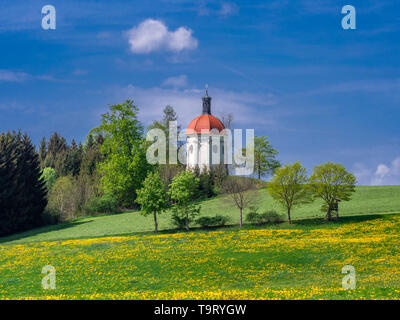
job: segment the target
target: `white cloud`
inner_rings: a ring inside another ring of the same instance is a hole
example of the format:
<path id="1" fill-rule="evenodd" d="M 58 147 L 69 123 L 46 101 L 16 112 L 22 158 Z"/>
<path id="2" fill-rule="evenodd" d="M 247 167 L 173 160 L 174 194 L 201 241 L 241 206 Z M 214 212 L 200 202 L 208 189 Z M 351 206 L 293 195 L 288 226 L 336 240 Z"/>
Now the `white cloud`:
<path id="1" fill-rule="evenodd" d="M 29 74 L 22 72 L 17 72 L 1 69 L 0 70 L 0 81 L 9 82 L 22 82 L 27 80 L 31 77 Z"/>
<path id="2" fill-rule="evenodd" d="M 188 85 L 187 76 L 185 75 L 179 75 L 181 76 L 171 77 L 168 78 L 163 81 L 162 85 L 167 87 L 182 88 L 187 86 Z"/>
<path id="3" fill-rule="evenodd" d="M 396 157 L 390 164 L 381 164 L 377 165 L 376 170 L 370 169 L 359 163 L 355 165 L 354 173 L 356 176 L 359 184 L 364 185 L 400 185 L 400 157 Z"/>
<path id="4" fill-rule="evenodd" d="M 229 3 L 225 2 L 221 4 L 221 7 L 219 11 L 218 12 L 219 15 L 225 16 L 237 14 L 239 10 L 239 7 L 234 3 Z"/>
<path id="5" fill-rule="evenodd" d="M 230 2 L 222 2 L 220 6 L 221 7 L 218 7 L 214 5 L 207 6 L 207 3 L 203 2 L 198 6 L 198 8 L 197 12 L 199 16 L 208 16 L 213 15 L 224 16 L 228 16 L 237 14 L 239 11 L 239 7 L 236 3 Z"/>
<path id="6" fill-rule="evenodd" d="M 369 80 L 365 80 L 346 82 L 336 84 L 323 87 L 305 93 L 303 94 L 310 95 L 324 94 L 337 93 L 343 93 L 362 92 L 375 93 L 388 92 L 390 93 L 394 91 L 399 90 L 400 86 L 400 78 L 395 78 L 393 79 L 383 79 Z"/>
<path id="7" fill-rule="evenodd" d="M 384 164 L 380 164 L 378 165 L 373 177 L 372 182 L 371 184 L 376 185 L 385 185 L 400 184 L 400 157 L 394 159 L 389 166 L 388 166 Z"/>
<path id="8" fill-rule="evenodd" d="M 179 122 L 183 127 L 188 124 L 191 120 L 201 114 L 202 110 L 202 97 L 204 94 L 204 89 L 193 89 L 161 88 L 157 87 L 151 88 L 143 88 L 131 85 L 123 87 L 112 88 L 111 99 L 108 103 L 118 103 L 128 98 L 133 99 L 140 109 L 140 118 L 145 123 L 149 123 L 154 120 L 162 118 L 162 110 L 168 104 L 173 106 L 179 116 Z M 234 125 L 238 127 L 251 129 L 257 125 L 268 126 L 272 126 L 276 125 L 276 121 L 272 112 L 267 111 L 276 104 L 275 97 L 271 94 L 257 94 L 242 92 L 227 91 L 222 89 L 214 88 L 210 88 L 209 93 L 212 98 L 211 112 L 218 117 L 222 114 L 233 113 L 234 117 Z"/>
<path id="9" fill-rule="evenodd" d="M 23 72 L 0 69 L 0 82 L 24 82 L 30 80 L 52 81 L 55 82 L 55 81 L 62 82 L 66 82 L 66 80 L 62 80 L 56 79 L 51 75 L 46 74 L 38 75 L 34 75 Z"/>
<path id="10" fill-rule="evenodd" d="M 180 27 L 174 31 L 169 31 L 167 26 L 162 21 L 151 19 L 147 19 L 137 26 L 132 28 L 127 33 L 129 40 L 130 48 L 133 53 L 149 53 L 155 51 L 161 51 L 159 50 L 168 51 L 179 52 L 186 49 L 191 50 L 197 48 L 198 44 L 198 40 L 193 37 L 191 29 L 184 27 Z"/>

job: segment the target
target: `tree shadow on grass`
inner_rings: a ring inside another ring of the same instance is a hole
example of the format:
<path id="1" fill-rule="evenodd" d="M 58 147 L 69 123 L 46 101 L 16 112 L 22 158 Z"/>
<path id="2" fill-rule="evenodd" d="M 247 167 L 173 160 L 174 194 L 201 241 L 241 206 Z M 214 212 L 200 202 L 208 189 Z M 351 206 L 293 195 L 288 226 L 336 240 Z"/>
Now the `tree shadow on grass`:
<path id="1" fill-rule="evenodd" d="M 73 227 L 83 224 L 91 222 L 93 220 L 88 220 L 86 221 L 77 221 L 69 222 L 61 224 L 53 225 L 49 225 L 29 230 L 20 233 L 14 234 L 0 238 L 0 244 L 23 239 L 29 237 L 35 236 L 40 234 L 45 233 L 56 231 Z"/>
<path id="2" fill-rule="evenodd" d="M 335 224 L 340 225 L 350 223 L 357 223 L 378 219 L 383 219 L 384 217 L 383 215 L 379 214 L 370 214 L 366 215 L 348 216 L 339 217 L 339 219 L 338 220 L 334 219 L 330 221 L 328 221 L 324 218 L 315 218 L 296 220 L 292 221 L 292 225 L 310 226 L 333 225 Z"/>

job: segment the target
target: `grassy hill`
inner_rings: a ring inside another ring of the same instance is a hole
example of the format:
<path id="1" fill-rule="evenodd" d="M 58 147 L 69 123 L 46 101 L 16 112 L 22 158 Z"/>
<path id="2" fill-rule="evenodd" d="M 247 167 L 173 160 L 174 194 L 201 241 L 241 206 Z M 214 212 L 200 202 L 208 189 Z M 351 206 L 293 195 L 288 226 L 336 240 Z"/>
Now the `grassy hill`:
<path id="1" fill-rule="evenodd" d="M 74 222 L 41 228 L 9 237 L 0 239 L 0 299 L 273 299 L 400 299 L 400 244 L 399 240 L 400 224 L 400 186 L 385 186 L 381 187 L 358 187 L 352 201 L 340 205 L 341 221 L 323 222 L 319 202 L 298 209 L 293 212 L 296 221 L 291 225 L 284 223 L 259 227 L 246 225 L 241 230 L 236 226 L 211 230 L 196 229 L 189 232 L 175 232 L 171 229 L 169 213 L 161 215 L 160 226 L 163 231 L 158 234 L 152 233 L 153 227 L 152 217 L 143 217 L 136 212 L 82 218 Z M 203 217 L 217 214 L 230 215 L 232 225 L 238 222 L 238 211 L 225 196 L 201 202 Z M 41 286 L 41 269 L 47 265 L 53 265 L 57 271 L 56 290 L 43 290 Z M 350 264 L 356 269 L 357 289 L 345 291 L 342 286 L 342 267 Z M 261 211 L 277 207 L 264 190 L 258 190 L 253 192 Z"/>
<path id="2" fill-rule="evenodd" d="M 124 213 L 93 217 L 85 217 L 69 223 L 41 228 L 4 238 L 0 238 L 0 243 L 20 243 L 34 241 L 45 241 L 95 237 L 124 235 L 141 232 L 150 232 L 154 230 L 152 216 L 144 217 L 137 212 Z M 381 213 L 400 212 L 400 186 L 380 186 L 378 187 L 357 187 L 356 192 L 351 201 L 340 204 L 340 216 L 346 216 L 375 213 Z M 225 215 L 231 218 L 230 224 L 238 224 L 239 220 L 239 214 L 229 198 L 220 196 L 212 199 L 201 202 L 202 209 L 201 216 L 213 216 L 217 214 Z M 301 219 L 319 217 L 325 216 L 320 210 L 321 202 L 317 201 L 312 204 L 295 209 L 292 214 L 294 219 Z M 270 209 L 275 209 L 286 217 L 284 212 L 270 197 L 265 190 L 256 190 L 254 194 L 260 212 Z M 168 212 L 161 215 L 159 221 L 159 226 L 160 230 L 167 230 L 173 228 L 171 224 L 171 216 Z"/>
<path id="3" fill-rule="evenodd" d="M 0 299 L 182 299 L 400 299 L 400 245 L 399 240 L 400 214 L 346 216 L 339 221 L 321 224 L 319 219 L 299 220 L 290 226 L 283 224 L 260 227 L 245 226 L 241 231 L 236 227 L 217 230 L 154 234 L 145 234 L 56 241 L 36 242 L 20 244 L 0 244 Z M 44 266 L 51 264 L 56 270 L 56 290 L 42 290 L 41 283 L 43 276 L 40 272 Z M 356 290 L 346 290 L 342 289 L 342 268 L 346 265 L 352 265 L 356 271 Z"/>

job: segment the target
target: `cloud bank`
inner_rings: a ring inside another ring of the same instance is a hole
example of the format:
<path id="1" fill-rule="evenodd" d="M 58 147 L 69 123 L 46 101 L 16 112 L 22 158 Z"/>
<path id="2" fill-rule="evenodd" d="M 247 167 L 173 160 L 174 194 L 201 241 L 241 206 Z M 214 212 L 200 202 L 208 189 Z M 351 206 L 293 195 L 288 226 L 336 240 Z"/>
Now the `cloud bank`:
<path id="1" fill-rule="evenodd" d="M 204 94 L 204 89 L 190 89 L 161 87 L 145 88 L 132 85 L 123 87 L 111 88 L 110 104 L 119 101 L 123 101 L 129 98 L 133 99 L 140 109 L 140 117 L 143 122 L 148 124 L 153 120 L 162 118 L 162 110 L 168 104 L 173 106 L 179 117 L 178 122 L 183 126 L 187 125 L 192 119 L 201 114 L 202 110 L 202 97 Z M 243 128 L 254 128 L 255 125 L 270 126 L 276 125 L 277 122 L 272 112 L 266 112 L 276 106 L 276 97 L 270 93 L 260 94 L 256 94 L 244 92 L 237 92 L 214 88 L 210 88 L 209 93 L 212 97 L 212 113 L 219 118 L 222 114 L 233 113 L 234 117 L 234 125 Z"/>
<path id="2" fill-rule="evenodd" d="M 28 74 L 23 72 L 17 72 L 1 69 L 0 70 L 0 81 L 7 82 L 22 82 L 27 80 L 32 77 Z"/>
<path id="3" fill-rule="evenodd" d="M 380 164 L 374 169 L 369 169 L 361 164 L 356 164 L 355 167 L 354 173 L 356 176 L 359 184 L 364 185 L 400 185 L 400 156 L 393 160 L 390 164 Z"/>
<path id="4" fill-rule="evenodd" d="M 162 84 L 162 86 L 168 87 L 181 88 L 186 87 L 188 84 L 187 76 L 185 75 L 179 75 L 181 76 L 171 77 L 170 77 L 164 80 Z"/>
<path id="5" fill-rule="evenodd" d="M 150 53 L 156 51 L 166 51 L 179 52 L 185 50 L 192 50 L 197 48 L 199 41 L 192 36 L 193 31 L 191 29 L 184 27 L 180 27 L 174 31 L 169 31 L 167 26 L 161 20 L 147 19 L 138 25 L 127 31 L 131 52 L 137 54 Z"/>

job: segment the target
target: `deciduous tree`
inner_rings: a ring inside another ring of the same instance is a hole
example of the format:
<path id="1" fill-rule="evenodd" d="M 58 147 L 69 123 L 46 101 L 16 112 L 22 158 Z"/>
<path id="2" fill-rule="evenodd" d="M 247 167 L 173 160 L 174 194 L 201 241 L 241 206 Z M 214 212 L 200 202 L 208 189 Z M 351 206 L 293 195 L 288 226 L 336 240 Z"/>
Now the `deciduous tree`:
<path id="1" fill-rule="evenodd" d="M 273 148 L 269 140 L 264 136 L 259 137 L 255 136 L 254 141 L 254 168 L 258 179 L 260 180 L 261 178 L 273 173 L 276 168 L 280 167 L 280 164 L 278 160 L 276 160 L 276 156 L 279 152 Z"/>
<path id="2" fill-rule="evenodd" d="M 308 203 L 311 201 L 311 196 L 308 188 L 307 187 L 307 176 L 306 169 L 298 162 L 292 164 L 288 164 L 275 170 L 275 174 L 268 183 L 267 190 L 273 199 L 285 207 L 287 211 L 289 225 L 291 222 L 291 211 L 293 207 Z"/>
<path id="3" fill-rule="evenodd" d="M 195 205 L 194 202 L 199 183 L 199 178 L 196 178 L 191 171 L 181 171 L 178 175 L 174 177 L 172 182 L 170 185 L 169 195 L 174 202 L 173 210 L 178 214 L 184 213 L 185 219 L 185 224 L 186 230 L 189 230 L 189 226 L 190 218 L 194 217 L 199 211 L 200 207 Z"/>
<path id="4" fill-rule="evenodd" d="M 41 177 L 44 181 L 48 192 L 50 192 L 50 191 L 54 185 L 57 179 L 57 175 L 56 171 L 52 168 L 51 167 L 47 167 L 43 169 Z"/>
<path id="5" fill-rule="evenodd" d="M 322 209 L 327 211 L 326 219 L 331 221 L 331 213 L 334 207 L 334 205 L 340 201 L 349 201 L 353 192 L 355 192 L 356 179 L 354 175 L 346 170 L 343 165 L 330 162 L 314 167 L 313 172 L 309 180 L 309 187 L 315 197 L 322 198 L 325 203 Z M 336 211 L 337 217 L 338 219 L 338 211 Z"/>
<path id="6" fill-rule="evenodd" d="M 158 228 L 157 215 L 166 209 L 168 204 L 167 201 L 167 196 L 164 183 L 160 176 L 158 172 L 150 172 L 147 177 L 143 183 L 143 187 L 137 191 L 137 197 L 136 202 L 141 205 L 141 214 L 146 215 L 152 214 L 154 218 L 155 232 L 158 232 Z"/>
<path id="7" fill-rule="evenodd" d="M 102 134 L 104 141 L 100 149 L 105 156 L 104 161 L 98 165 L 101 176 L 101 185 L 104 193 L 110 193 L 115 195 L 121 205 L 128 207 L 133 205 L 136 198 L 136 190 L 140 189 L 149 169 L 151 168 L 146 159 L 146 154 L 143 145 L 143 127 L 138 118 L 139 108 L 135 105 L 131 99 L 124 102 L 125 103 L 110 106 L 110 111 L 102 115 L 101 125 L 91 131 L 92 134 Z"/>

